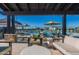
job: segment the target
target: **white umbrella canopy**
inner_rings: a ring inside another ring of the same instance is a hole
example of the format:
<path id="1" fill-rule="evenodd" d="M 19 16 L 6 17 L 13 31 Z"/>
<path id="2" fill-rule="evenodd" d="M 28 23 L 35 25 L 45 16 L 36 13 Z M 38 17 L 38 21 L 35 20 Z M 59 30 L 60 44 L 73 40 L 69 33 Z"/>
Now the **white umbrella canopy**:
<path id="1" fill-rule="evenodd" d="M 44 25 L 60 25 L 62 23 L 50 21 L 49 22 Z"/>
<path id="2" fill-rule="evenodd" d="M 58 25 L 61 25 L 61 23 L 52 21 L 49 21 L 49 22 L 44 25 L 48 25 L 50 27 L 48 27 L 50 31 L 52 31 L 56 29 L 62 27 Z"/>
<path id="3" fill-rule="evenodd" d="M 50 21 L 44 25 L 49 25 L 51 29 L 52 27 L 57 27 L 57 26 L 59 27 L 58 25 L 61 25 L 61 23 L 58 22 Z M 56 26 L 57 25 L 57 26 Z"/>
<path id="4" fill-rule="evenodd" d="M 61 25 L 57 25 L 57 26 L 53 25 L 52 27 L 61 28 L 63 27 Z"/>

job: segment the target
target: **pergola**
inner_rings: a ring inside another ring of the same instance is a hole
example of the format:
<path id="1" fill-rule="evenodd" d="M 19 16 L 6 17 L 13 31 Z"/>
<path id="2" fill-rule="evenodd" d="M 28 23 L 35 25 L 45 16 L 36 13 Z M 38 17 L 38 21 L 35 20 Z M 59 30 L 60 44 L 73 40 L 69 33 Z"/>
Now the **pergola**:
<path id="1" fill-rule="evenodd" d="M 7 25 L 8 31 L 6 32 L 11 33 L 15 33 L 15 24 L 14 26 L 15 20 L 15 16 L 18 15 L 62 15 L 63 16 L 63 20 L 62 25 L 63 23 L 62 31 L 63 35 L 66 35 L 66 15 L 68 14 L 72 15 L 73 14 L 79 14 L 79 10 L 78 12 L 79 8 L 79 4 L 73 3 L 0 3 L 0 7 L 3 11 L 4 12 L 0 12 L 1 13 L 5 15 L 7 15 Z M 12 30 L 11 28 L 10 24 L 11 25 L 12 23 Z"/>

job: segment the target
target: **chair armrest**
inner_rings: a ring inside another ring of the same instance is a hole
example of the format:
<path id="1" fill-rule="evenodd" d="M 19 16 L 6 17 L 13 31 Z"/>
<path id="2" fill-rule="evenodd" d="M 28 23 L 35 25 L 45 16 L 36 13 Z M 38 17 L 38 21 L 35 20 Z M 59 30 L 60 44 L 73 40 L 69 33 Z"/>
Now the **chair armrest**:
<path id="1" fill-rule="evenodd" d="M 0 40 L 0 43 L 7 43 L 12 42 L 12 40 L 8 40 L 2 39 L 4 40 Z"/>

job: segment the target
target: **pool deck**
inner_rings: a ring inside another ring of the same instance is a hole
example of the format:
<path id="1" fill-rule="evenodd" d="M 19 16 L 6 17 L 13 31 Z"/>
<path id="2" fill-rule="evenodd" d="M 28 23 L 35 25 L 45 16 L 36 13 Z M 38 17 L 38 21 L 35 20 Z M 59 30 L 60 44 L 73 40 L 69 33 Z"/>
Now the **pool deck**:
<path id="1" fill-rule="evenodd" d="M 69 49 L 71 51 L 73 50 L 69 48 L 71 47 L 67 47 L 70 45 L 70 46 L 75 48 L 79 50 L 79 38 L 74 38 L 70 36 L 66 36 L 65 39 L 64 43 L 62 43 L 60 40 L 61 44 L 67 44 L 65 45 L 68 45 L 63 47 L 68 49 L 67 50 Z M 28 44 L 26 43 L 12 43 L 12 55 L 19 55 L 24 48 L 28 48 Z M 47 48 L 51 53 L 51 55 L 64 55 L 56 49 L 50 48 L 52 49 Z M 0 43 L 0 46 L 7 46 L 9 44 L 7 43 Z M 74 49 L 74 51 L 75 51 L 75 50 Z"/>
<path id="2" fill-rule="evenodd" d="M 27 43 L 13 43 L 12 46 L 12 55 L 19 55 L 22 50 L 27 47 L 28 47 Z M 62 55 L 58 50 L 50 49 L 49 49 L 51 53 L 51 55 Z M 5 43 L 4 44 L 0 44 L 0 46 L 4 45 L 5 46 L 9 44 Z"/>
<path id="3" fill-rule="evenodd" d="M 13 48 L 12 53 L 14 55 L 19 55 L 22 50 L 27 47 L 28 47 L 26 43 L 13 43 L 13 47 L 11 48 Z M 51 55 L 62 55 L 58 50 L 50 49 L 49 50 L 51 51 Z"/>

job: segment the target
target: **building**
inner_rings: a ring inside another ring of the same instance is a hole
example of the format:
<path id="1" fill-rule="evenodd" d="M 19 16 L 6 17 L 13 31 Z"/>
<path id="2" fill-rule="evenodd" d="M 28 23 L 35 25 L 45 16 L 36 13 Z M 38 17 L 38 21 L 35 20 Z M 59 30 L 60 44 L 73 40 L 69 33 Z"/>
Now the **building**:
<path id="1" fill-rule="evenodd" d="M 0 32 L 1 34 L 4 33 L 2 34 L 7 33 L 7 19 L 0 19 Z M 18 29 L 16 28 L 23 25 L 20 23 L 21 22 L 15 21 L 15 29 Z M 10 26 L 12 27 L 11 24 Z M 12 31 L 12 28 L 11 29 Z"/>
<path id="2" fill-rule="evenodd" d="M 79 33 L 79 27 L 76 27 L 75 30 L 75 32 Z"/>
<path id="3" fill-rule="evenodd" d="M 7 27 L 7 19 L 0 19 L 0 27 Z M 16 21 L 15 22 L 15 28 L 22 25 L 20 22 Z"/>
<path id="4" fill-rule="evenodd" d="M 75 33 L 75 29 L 73 28 L 69 28 L 69 30 L 68 28 L 69 32 L 73 33 L 74 31 Z"/>

